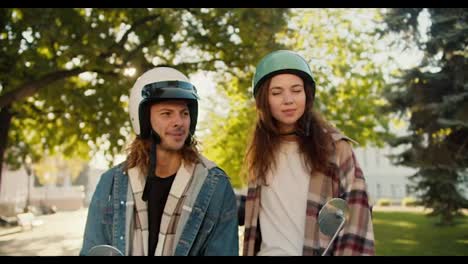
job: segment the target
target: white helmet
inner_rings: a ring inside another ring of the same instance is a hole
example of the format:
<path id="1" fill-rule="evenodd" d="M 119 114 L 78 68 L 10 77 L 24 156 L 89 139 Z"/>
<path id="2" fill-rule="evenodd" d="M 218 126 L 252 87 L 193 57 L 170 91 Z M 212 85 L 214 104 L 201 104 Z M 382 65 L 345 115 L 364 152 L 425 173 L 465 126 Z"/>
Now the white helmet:
<path id="1" fill-rule="evenodd" d="M 168 99 L 187 99 L 191 119 L 190 128 L 190 134 L 194 134 L 197 121 L 198 109 L 198 96 L 195 86 L 190 83 L 188 78 L 184 74 L 173 68 L 167 67 L 156 67 L 142 74 L 136 81 L 130 92 L 129 105 L 129 111 L 131 123 L 135 133 L 142 138 L 147 138 L 151 135 L 150 111 L 150 107 L 153 103 Z"/>

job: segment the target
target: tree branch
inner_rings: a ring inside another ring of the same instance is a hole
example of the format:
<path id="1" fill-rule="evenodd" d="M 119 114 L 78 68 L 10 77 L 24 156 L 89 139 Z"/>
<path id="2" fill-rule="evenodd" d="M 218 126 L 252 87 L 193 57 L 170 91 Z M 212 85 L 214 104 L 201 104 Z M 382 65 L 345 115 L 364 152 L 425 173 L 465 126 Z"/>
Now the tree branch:
<path id="1" fill-rule="evenodd" d="M 127 40 L 130 33 L 135 31 L 136 28 L 150 21 L 155 20 L 161 16 L 159 15 L 149 15 L 151 16 L 143 17 L 142 19 L 135 21 L 135 22 L 124 34 L 120 40 L 112 45 L 108 50 L 108 51 L 100 55 L 100 57 L 106 57 L 110 55 L 114 49 L 118 48 L 122 49 L 124 44 Z"/>
<path id="2" fill-rule="evenodd" d="M 125 43 L 128 38 L 128 35 L 138 27 L 150 21 L 155 20 L 161 16 L 159 15 L 151 15 L 147 17 L 145 17 L 137 21 L 132 25 L 128 31 L 126 31 L 122 37 L 122 39 L 115 45 L 121 46 Z"/>
<path id="3" fill-rule="evenodd" d="M 152 37 L 148 38 L 145 42 L 141 43 L 136 48 L 129 52 L 125 58 L 122 60 L 125 62 L 127 62 L 133 59 L 133 58 L 137 53 L 137 52 L 150 44 L 155 38 L 155 37 L 159 35 L 159 34 L 157 31 Z"/>
<path id="4" fill-rule="evenodd" d="M 32 110 L 39 116 L 47 116 L 48 113 L 52 113 L 57 115 L 61 115 L 65 113 L 65 111 L 63 110 L 58 110 L 54 109 L 53 111 L 44 111 L 44 110 L 37 107 L 37 106 L 30 102 L 26 102 L 26 103 L 30 108 Z"/>
<path id="5" fill-rule="evenodd" d="M 82 68 L 74 68 L 76 69 L 58 71 L 46 74 L 37 80 L 27 82 L 20 85 L 15 89 L 0 96 L 0 109 L 14 102 L 19 101 L 32 95 L 42 88 L 56 81 L 85 72 L 86 70 Z"/>
<path id="6" fill-rule="evenodd" d="M 101 75 L 105 75 L 113 77 L 117 77 L 120 75 L 116 72 L 112 71 L 105 71 L 98 69 L 89 69 L 85 71 L 93 72 L 97 73 Z M 117 69 L 118 68 L 122 68 L 118 65 L 115 65 Z"/>
<path id="7" fill-rule="evenodd" d="M 30 102 L 26 102 L 30 109 L 34 111 L 39 117 L 43 117 L 45 121 L 42 123 L 46 123 L 50 121 L 52 121 L 47 119 L 47 114 L 52 113 L 56 115 L 55 119 L 54 120 L 57 118 L 62 118 L 63 115 L 67 113 L 74 117 L 80 117 L 76 119 L 81 121 L 93 124 L 94 127 L 97 127 L 98 123 L 98 119 L 94 117 L 89 117 L 85 116 L 77 110 L 70 110 L 69 108 L 65 110 L 61 109 L 55 109 L 52 111 L 44 111 L 44 110 L 37 107 L 37 106 Z M 37 116 L 35 119 L 37 120 Z"/>

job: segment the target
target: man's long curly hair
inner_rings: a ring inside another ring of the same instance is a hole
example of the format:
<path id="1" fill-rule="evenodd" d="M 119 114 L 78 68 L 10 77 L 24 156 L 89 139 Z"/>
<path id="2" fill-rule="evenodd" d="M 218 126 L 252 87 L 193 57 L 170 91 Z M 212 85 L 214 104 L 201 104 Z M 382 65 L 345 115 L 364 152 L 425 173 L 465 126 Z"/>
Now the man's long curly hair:
<path id="1" fill-rule="evenodd" d="M 125 167 L 125 172 L 129 169 L 134 167 L 138 167 L 141 172 L 145 175 L 147 175 L 149 167 L 150 161 L 150 157 L 151 139 L 143 139 L 137 136 L 131 143 L 126 150 L 127 156 Z M 181 150 L 182 157 L 184 161 L 192 163 L 196 163 L 199 159 L 199 153 L 196 147 L 198 143 L 194 137 L 189 135 L 190 139 L 185 142 Z"/>

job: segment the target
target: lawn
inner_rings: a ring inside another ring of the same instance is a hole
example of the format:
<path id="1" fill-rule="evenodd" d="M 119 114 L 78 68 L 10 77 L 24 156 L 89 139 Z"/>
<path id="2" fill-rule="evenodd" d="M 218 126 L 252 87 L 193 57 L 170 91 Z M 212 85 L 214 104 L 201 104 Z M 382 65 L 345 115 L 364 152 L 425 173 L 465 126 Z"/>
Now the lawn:
<path id="1" fill-rule="evenodd" d="M 468 256 L 468 216 L 456 219 L 457 225 L 453 226 L 444 227 L 436 225 L 438 219 L 433 217 L 427 217 L 424 213 L 412 212 L 393 212 L 373 211 L 373 217 L 374 231 L 376 243 L 376 255 L 383 256 Z"/>

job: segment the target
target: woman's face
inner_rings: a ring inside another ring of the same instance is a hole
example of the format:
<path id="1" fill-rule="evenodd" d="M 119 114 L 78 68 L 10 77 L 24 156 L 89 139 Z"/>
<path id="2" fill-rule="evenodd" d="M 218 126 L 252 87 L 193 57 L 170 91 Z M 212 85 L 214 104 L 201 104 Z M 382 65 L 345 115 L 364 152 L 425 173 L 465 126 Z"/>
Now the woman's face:
<path id="1" fill-rule="evenodd" d="M 281 133 L 288 133 L 294 131 L 297 120 L 304 114 L 306 101 L 306 97 L 304 89 L 304 82 L 299 76 L 292 74 L 278 74 L 271 79 L 268 89 L 268 99 L 270 110 L 274 119 L 278 121 L 279 128 Z"/>

